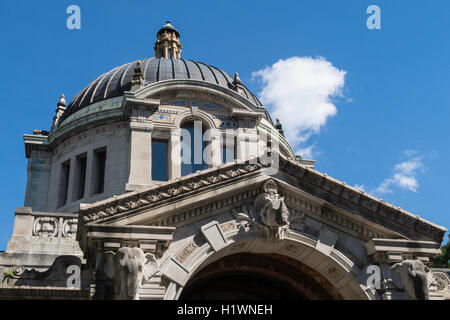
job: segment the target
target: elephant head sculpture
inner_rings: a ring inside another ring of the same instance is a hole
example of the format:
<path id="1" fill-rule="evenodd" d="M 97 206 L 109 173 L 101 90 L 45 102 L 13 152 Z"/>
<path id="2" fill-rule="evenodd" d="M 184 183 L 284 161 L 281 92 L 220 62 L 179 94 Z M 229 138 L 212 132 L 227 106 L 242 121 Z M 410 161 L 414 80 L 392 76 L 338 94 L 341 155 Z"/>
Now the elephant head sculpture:
<path id="1" fill-rule="evenodd" d="M 115 285 L 114 287 L 116 295 L 118 294 L 120 300 L 139 300 L 138 291 L 143 279 L 149 280 L 159 269 L 158 263 L 154 255 L 150 253 L 144 254 L 143 250 L 139 248 L 134 248 L 122 247 L 115 253 L 111 251 L 99 256 L 96 265 L 96 272 L 102 271 L 108 279 L 114 280 Z"/>
<path id="2" fill-rule="evenodd" d="M 408 294 L 411 298 L 419 300 L 429 300 L 429 280 L 430 269 L 424 265 L 422 261 L 416 260 L 405 260 L 401 262 L 394 264 L 390 269 L 397 272 L 402 282 L 404 291 Z"/>

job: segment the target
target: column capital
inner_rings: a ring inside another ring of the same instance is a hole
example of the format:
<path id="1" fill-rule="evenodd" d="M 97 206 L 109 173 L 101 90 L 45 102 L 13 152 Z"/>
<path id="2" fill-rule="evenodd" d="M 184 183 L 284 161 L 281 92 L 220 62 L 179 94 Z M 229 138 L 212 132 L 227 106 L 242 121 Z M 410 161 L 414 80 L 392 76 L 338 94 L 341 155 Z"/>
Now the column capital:
<path id="1" fill-rule="evenodd" d="M 376 239 L 376 238 L 368 241 L 365 245 L 367 255 L 371 257 L 374 263 L 383 264 L 392 264 L 400 262 L 404 260 L 419 260 L 426 264 L 430 263 L 431 259 L 440 253 L 440 247 L 439 243 L 428 241 L 423 241 L 399 239 Z"/>
<path id="2" fill-rule="evenodd" d="M 133 131 L 137 131 L 152 132 L 154 128 L 154 126 L 152 122 L 148 121 L 141 121 L 131 120 L 130 123 L 130 130 Z"/>

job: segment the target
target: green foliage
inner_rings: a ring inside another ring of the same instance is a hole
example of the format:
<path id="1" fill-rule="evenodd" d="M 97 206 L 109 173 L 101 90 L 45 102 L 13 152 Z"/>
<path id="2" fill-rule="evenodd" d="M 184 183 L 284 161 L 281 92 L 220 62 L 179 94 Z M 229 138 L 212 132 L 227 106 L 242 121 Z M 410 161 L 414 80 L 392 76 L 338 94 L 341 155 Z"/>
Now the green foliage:
<path id="1" fill-rule="evenodd" d="M 12 269 L 6 269 L 4 272 L 4 277 L 7 278 L 12 278 L 14 277 L 14 273 Z"/>
<path id="2" fill-rule="evenodd" d="M 450 239 L 449 242 L 441 248 L 441 254 L 434 258 L 433 261 L 432 267 L 435 268 L 450 268 Z"/>

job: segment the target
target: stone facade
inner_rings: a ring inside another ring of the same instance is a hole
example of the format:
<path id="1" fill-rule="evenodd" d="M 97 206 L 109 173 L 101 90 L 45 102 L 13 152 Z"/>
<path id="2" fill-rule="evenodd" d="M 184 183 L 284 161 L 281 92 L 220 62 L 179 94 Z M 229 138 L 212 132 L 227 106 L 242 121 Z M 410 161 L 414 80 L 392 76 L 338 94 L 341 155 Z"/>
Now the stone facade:
<path id="1" fill-rule="evenodd" d="M 367 194 L 315 170 L 313 161 L 296 156 L 284 137 L 280 124 L 274 125 L 264 108 L 250 101 L 237 74 L 229 88 L 206 81 L 190 79 L 177 79 L 145 83 L 141 62 L 135 64 L 131 89 L 122 96 L 105 98 L 64 117 L 65 103 L 60 101 L 50 133 L 39 131 L 24 137 L 28 166 L 28 177 L 24 208 L 16 209 L 14 230 L 5 253 L 0 253 L 0 298 L 111 299 L 174 299 L 206 296 L 225 297 L 214 288 L 200 289 L 202 283 L 233 285 L 219 279 L 230 274 L 251 284 L 259 282 L 257 277 L 276 283 L 280 297 L 292 295 L 308 299 L 449 299 L 450 282 L 447 269 L 429 269 L 430 260 L 438 254 L 446 229 Z M 182 126 L 188 121 L 199 121 L 207 130 L 206 169 L 182 176 L 181 156 Z M 152 141 L 164 141 L 167 145 L 167 182 L 153 178 L 153 159 L 163 156 L 152 149 Z M 172 51 L 172 59 L 179 59 L 181 51 L 178 30 L 160 33 L 156 47 L 166 54 L 164 40 L 176 41 L 179 51 Z M 236 297 L 248 297 L 270 289 L 257 287 L 246 292 L 236 292 Z M 233 146 L 234 158 L 223 163 L 224 146 Z"/>

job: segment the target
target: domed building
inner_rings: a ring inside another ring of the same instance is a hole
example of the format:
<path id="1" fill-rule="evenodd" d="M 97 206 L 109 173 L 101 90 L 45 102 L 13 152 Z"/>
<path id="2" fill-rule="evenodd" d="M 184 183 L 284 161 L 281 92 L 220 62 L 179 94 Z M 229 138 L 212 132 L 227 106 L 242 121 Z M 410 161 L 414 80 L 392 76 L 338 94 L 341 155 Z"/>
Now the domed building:
<path id="1" fill-rule="evenodd" d="M 183 59 L 180 33 L 168 22 L 156 35 L 155 56 L 127 63 L 103 74 L 87 86 L 67 104 L 64 96 L 60 97 L 50 131 L 38 130 L 24 136 L 28 176 L 24 207 L 16 208 L 14 229 L 6 251 L 0 254 L 0 298 L 41 299 L 390 299 L 443 299 L 449 288 L 449 278 L 445 271 L 428 269 L 431 259 L 437 255 L 446 229 L 367 194 L 315 170 L 313 161 L 296 155 L 286 139 L 279 121 L 274 124 L 267 110 L 236 74 L 232 76 L 219 68 L 197 61 Z M 415 276 L 407 275 L 414 268 Z"/>

